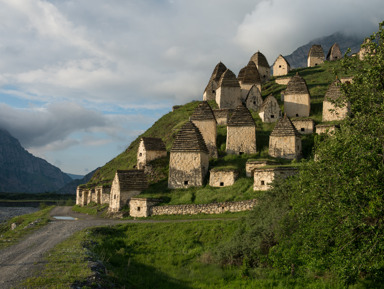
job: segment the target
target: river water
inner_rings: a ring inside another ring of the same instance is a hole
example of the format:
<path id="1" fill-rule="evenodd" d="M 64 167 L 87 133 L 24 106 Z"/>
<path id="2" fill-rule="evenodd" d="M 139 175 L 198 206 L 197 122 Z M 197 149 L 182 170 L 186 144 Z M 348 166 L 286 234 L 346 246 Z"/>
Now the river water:
<path id="1" fill-rule="evenodd" d="M 16 216 L 27 214 L 35 212 L 39 210 L 38 208 L 30 207 L 0 207 L 0 223 L 1 223 L 7 220 Z"/>

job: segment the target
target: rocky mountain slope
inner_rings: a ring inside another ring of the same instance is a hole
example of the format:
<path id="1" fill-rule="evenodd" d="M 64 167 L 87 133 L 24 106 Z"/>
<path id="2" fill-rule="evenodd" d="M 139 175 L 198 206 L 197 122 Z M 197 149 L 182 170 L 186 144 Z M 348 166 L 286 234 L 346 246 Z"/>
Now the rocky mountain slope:
<path id="1" fill-rule="evenodd" d="M 23 148 L 17 139 L 10 135 L 7 131 L 0 129 L 0 192 L 14 192 L 37 193 L 50 192 L 55 191 L 61 188 L 72 180 L 69 176 L 64 173 L 58 168 L 50 164 L 46 161 L 31 154 Z"/>
<path id="2" fill-rule="evenodd" d="M 93 175 L 96 171 L 98 169 L 96 169 L 86 175 L 82 178 L 78 179 L 75 179 L 68 183 L 63 187 L 57 191 L 57 193 L 64 194 L 75 194 L 76 192 L 77 186 L 89 182 Z"/>
<path id="3" fill-rule="evenodd" d="M 358 52 L 360 50 L 360 46 L 363 42 L 364 39 L 357 37 L 351 36 L 347 36 L 341 33 L 334 33 L 334 34 L 313 40 L 306 44 L 296 49 L 292 54 L 285 56 L 286 60 L 291 64 L 291 68 L 307 67 L 307 59 L 308 53 L 312 45 L 317 44 L 321 45 L 324 51 L 325 56 L 326 56 L 330 48 L 334 43 L 338 43 L 340 47 L 342 54 L 346 52 L 348 48 L 351 48 L 351 52 L 354 53 Z"/>

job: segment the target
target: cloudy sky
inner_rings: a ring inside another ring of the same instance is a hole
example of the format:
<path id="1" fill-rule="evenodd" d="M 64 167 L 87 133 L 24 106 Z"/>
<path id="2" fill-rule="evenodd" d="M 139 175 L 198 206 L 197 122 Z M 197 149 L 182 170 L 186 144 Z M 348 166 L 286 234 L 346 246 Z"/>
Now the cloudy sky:
<path id="1" fill-rule="evenodd" d="M 8 130 L 29 151 L 61 168 L 64 172 L 82 174 L 103 165 L 125 149 L 135 138 L 174 105 L 202 99 L 202 93 L 215 65 L 220 61 L 237 74 L 240 68 L 246 65 L 251 55 L 258 50 L 262 51 L 271 65 L 279 54 L 287 55 L 300 46 L 316 38 L 339 32 L 360 36 L 367 36 L 377 30 L 378 23 L 384 20 L 384 0 L 325 0 L 321 1 L 305 0 L 77 0 L 0 0 L 0 127 Z"/>

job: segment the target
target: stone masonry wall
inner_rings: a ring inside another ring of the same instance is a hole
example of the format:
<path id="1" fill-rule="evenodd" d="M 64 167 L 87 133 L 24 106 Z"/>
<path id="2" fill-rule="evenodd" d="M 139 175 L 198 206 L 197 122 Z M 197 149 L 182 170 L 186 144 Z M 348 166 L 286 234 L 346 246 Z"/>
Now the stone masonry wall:
<path id="1" fill-rule="evenodd" d="M 234 184 L 237 178 L 238 174 L 235 170 L 221 171 L 210 170 L 210 176 L 209 185 L 213 187 L 223 187 L 230 186 Z"/>
<path id="2" fill-rule="evenodd" d="M 161 206 L 155 206 L 150 209 L 150 215 L 193 215 L 202 213 L 205 214 L 218 214 L 226 212 L 235 212 L 246 211 L 250 210 L 257 205 L 257 199 L 252 199 L 254 200 L 249 200 L 237 202 L 228 202 L 207 204 L 189 205 L 183 205 Z"/>
<path id="3" fill-rule="evenodd" d="M 331 102 L 327 100 L 324 100 L 323 103 L 322 122 L 331 121 L 333 121 L 342 120 L 346 118 L 349 112 L 349 106 L 347 103 L 345 106 L 341 107 L 337 107 Z"/>
<path id="4" fill-rule="evenodd" d="M 271 135 L 269 142 L 269 155 L 273 157 L 279 158 L 290 159 L 296 159 L 300 156 L 301 152 L 301 139 L 293 136 L 279 137 L 272 137 Z"/>
<path id="5" fill-rule="evenodd" d="M 210 157 L 217 158 L 218 156 L 217 148 L 216 144 L 217 132 L 217 124 L 215 120 L 203 120 L 205 121 L 194 120 L 193 122 L 199 129 L 202 135 L 209 152 Z"/>
<path id="6" fill-rule="evenodd" d="M 237 126 L 228 126 L 227 129 L 226 152 L 230 154 L 239 154 L 243 153 L 248 154 L 256 154 L 256 130 L 254 126 L 241 127 Z"/>
<path id="7" fill-rule="evenodd" d="M 240 87 L 219 87 L 216 92 L 216 102 L 218 105 L 220 109 L 227 108 L 232 109 L 230 108 L 235 109 L 237 106 L 241 104 L 241 91 Z"/>
<path id="8" fill-rule="evenodd" d="M 309 94 L 285 94 L 284 97 L 284 111 L 287 115 L 289 117 L 308 117 L 310 114 L 310 98 Z"/>
<path id="9" fill-rule="evenodd" d="M 312 134 L 314 131 L 314 121 L 312 120 L 292 120 L 292 122 L 293 124 L 300 134 Z"/>

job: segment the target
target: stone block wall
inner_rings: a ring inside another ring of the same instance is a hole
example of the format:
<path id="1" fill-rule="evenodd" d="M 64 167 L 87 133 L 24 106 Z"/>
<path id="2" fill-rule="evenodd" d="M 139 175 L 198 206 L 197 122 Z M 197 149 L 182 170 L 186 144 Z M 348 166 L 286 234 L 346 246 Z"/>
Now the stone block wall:
<path id="1" fill-rule="evenodd" d="M 309 94 L 284 94 L 284 113 L 286 113 L 288 117 L 308 117 L 310 114 L 310 98 Z"/>
<path id="2" fill-rule="evenodd" d="M 269 143 L 269 155 L 276 158 L 292 159 L 297 159 L 300 157 L 302 148 L 301 140 L 299 137 L 293 136 L 288 136 L 280 137 L 270 136 Z"/>
<path id="3" fill-rule="evenodd" d="M 161 206 L 153 206 L 150 210 L 150 215 L 184 215 L 207 214 L 218 214 L 228 212 L 235 212 L 246 211 L 250 210 L 257 205 L 257 199 L 252 199 L 254 200 L 249 200 L 237 202 L 227 202 L 207 204 L 189 205 L 183 205 Z"/>
<path id="4" fill-rule="evenodd" d="M 319 134 L 325 133 L 330 135 L 334 133 L 336 129 L 336 125 L 317 125 L 316 128 L 316 133 Z"/>
<path id="5" fill-rule="evenodd" d="M 144 198 L 131 198 L 130 203 L 129 201 L 130 212 L 130 216 L 133 217 L 146 217 L 150 216 L 150 209 L 161 201 L 160 199 Z"/>
<path id="6" fill-rule="evenodd" d="M 225 109 L 214 109 L 213 112 L 217 122 L 217 125 L 227 125 L 228 119 L 229 119 L 229 115 L 232 111 L 233 110 Z"/>
<path id="7" fill-rule="evenodd" d="M 331 121 L 336 121 L 345 119 L 349 113 L 349 105 L 345 103 L 345 106 L 341 107 L 336 107 L 335 104 L 327 100 L 324 100 L 323 103 L 322 122 Z"/>
<path id="8" fill-rule="evenodd" d="M 306 120 L 292 120 L 292 122 L 295 127 L 300 134 L 312 134 L 314 131 L 314 121 L 310 119 Z"/>
<path id="9" fill-rule="evenodd" d="M 220 109 L 234 109 L 239 105 L 241 104 L 241 91 L 240 87 L 219 87 L 216 92 L 216 102 L 218 105 Z"/>
<path id="10" fill-rule="evenodd" d="M 276 163 L 270 161 L 264 160 L 248 160 L 246 163 L 246 176 L 249 177 L 253 177 L 253 171 L 257 168 L 261 168 L 267 165 L 272 165 Z"/>
<path id="11" fill-rule="evenodd" d="M 242 126 L 244 127 L 236 126 L 228 126 L 227 131 L 226 150 L 228 154 L 256 154 L 256 128 L 253 126 Z"/>
<path id="12" fill-rule="evenodd" d="M 290 167 L 278 167 L 274 168 L 268 168 L 264 169 L 264 168 L 255 169 L 254 172 L 254 183 L 253 190 L 256 191 L 265 191 L 270 189 L 271 188 L 271 184 L 275 179 L 280 178 L 286 178 L 293 175 L 297 173 L 297 169 Z"/>
<path id="13" fill-rule="evenodd" d="M 202 135 L 209 152 L 210 157 L 217 158 L 218 156 L 217 148 L 216 144 L 217 134 L 217 124 L 215 120 L 193 120 L 192 122 L 197 126 Z"/>
<path id="14" fill-rule="evenodd" d="M 238 172 L 235 170 L 229 170 L 231 169 L 225 170 L 221 170 L 217 171 L 213 169 L 213 170 L 210 171 L 210 176 L 209 185 L 213 187 L 223 187 L 230 186 L 234 184 L 238 176 Z"/>

